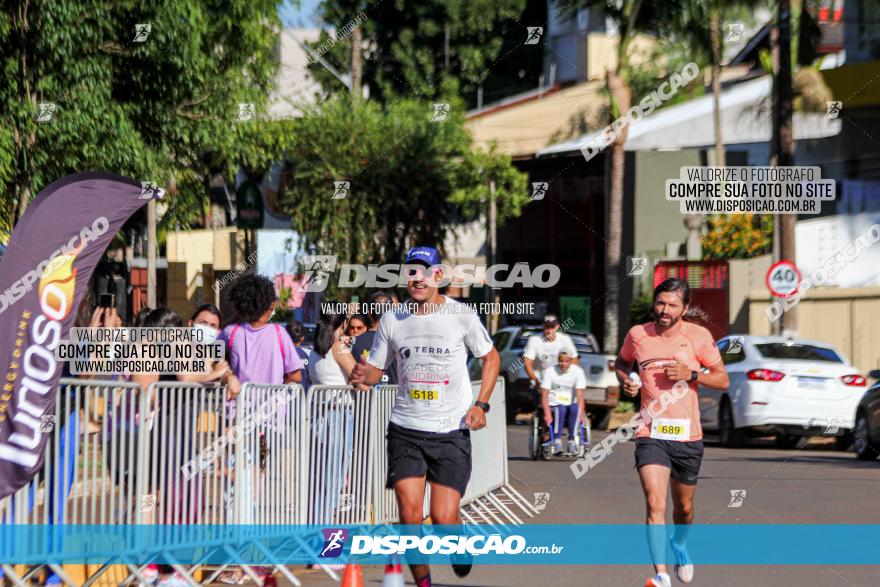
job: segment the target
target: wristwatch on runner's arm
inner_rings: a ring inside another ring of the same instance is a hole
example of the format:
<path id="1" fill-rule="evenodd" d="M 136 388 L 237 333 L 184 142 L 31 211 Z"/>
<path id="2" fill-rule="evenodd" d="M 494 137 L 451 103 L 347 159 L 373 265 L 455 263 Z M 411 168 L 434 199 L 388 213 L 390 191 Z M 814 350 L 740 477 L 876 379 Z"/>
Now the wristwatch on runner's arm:
<path id="1" fill-rule="evenodd" d="M 474 405 L 477 407 L 481 408 L 484 412 L 484 413 L 488 413 L 490 410 L 490 404 L 483 402 L 479 401 L 475 401 Z"/>
<path id="2" fill-rule="evenodd" d="M 689 380 L 691 382 L 696 382 L 698 378 L 699 374 L 699 372 L 694 370 L 691 371 L 691 376 Z"/>

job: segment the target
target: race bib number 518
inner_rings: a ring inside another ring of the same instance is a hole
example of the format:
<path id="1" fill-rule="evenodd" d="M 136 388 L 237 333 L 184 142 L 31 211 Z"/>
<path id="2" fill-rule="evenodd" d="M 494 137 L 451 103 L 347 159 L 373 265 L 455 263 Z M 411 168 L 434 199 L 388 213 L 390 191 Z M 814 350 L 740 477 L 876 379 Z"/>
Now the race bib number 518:
<path id="1" fill-rule="evenodd" d="M 440 397 L 440 392 L 435 389 L 424 389 L 410 388 L 410 397 L 415 400 L 432 401 L 438 401 Z"/>

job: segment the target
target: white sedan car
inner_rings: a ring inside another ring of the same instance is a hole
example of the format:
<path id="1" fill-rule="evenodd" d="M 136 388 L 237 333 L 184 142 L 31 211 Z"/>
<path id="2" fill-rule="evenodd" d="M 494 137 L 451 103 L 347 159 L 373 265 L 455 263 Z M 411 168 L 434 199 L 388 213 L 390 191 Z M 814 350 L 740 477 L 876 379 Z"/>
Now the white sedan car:
<path id="1" fill-rule="evenodd" d="M 698 393 L 702 427 L 706 432 L 717 432 L 721 444 L 731 446 L 738 444 L 747 436 L 775 435 L 778 446 L 792 449 L 803 436 L 835 436 L 841 449 L 851 445 L 855 411 L 867 387 L 866 379 L 831 345 L 815 341 L 743 335 L 731 335 L 719 340 L 717 344 L 730 378 L 730 387 L 725 390 L 714 390 L 699 386 Z"/>

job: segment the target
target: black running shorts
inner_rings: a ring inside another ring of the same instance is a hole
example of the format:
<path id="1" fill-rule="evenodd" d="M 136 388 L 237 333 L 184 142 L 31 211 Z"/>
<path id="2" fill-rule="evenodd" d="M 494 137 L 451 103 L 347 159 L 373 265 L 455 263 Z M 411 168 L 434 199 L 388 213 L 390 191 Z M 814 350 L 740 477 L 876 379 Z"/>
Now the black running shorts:
<path id="1" fill-rule="evenodd" d="M 463 496 L 470 479 L 472 467 L 470 430 L 462 429 L 445 433 L 436 433 L 413 430 L 389 423 L 386 435 L 388 464 L 387 488 L 392 488 L 397 481 L 408 478 L 426 476 L 429 481 L 455 489 Z"/>
<path id="2" fill-rule="evenodd" d="M 650 464 L 657 464 L 670 469 L 672 478 L 685 485 L 696 485 L 698 478 L 704 450 L 703 440 L 689 441 L 673 441 L 644 437 L 636 439 L 635 459 L 637 468 Z"/>

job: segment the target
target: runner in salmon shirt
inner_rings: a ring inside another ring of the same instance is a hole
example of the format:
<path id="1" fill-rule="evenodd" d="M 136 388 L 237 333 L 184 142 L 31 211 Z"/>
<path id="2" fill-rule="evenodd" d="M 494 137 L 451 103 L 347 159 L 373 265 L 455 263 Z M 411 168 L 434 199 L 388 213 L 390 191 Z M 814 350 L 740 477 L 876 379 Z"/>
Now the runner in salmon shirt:
<path id="1" fill-rule="evenodd" d="M 646 587 L 670 587 L 671 581 L 665 564 L 659 563 L 665 556 L 665 529 L 650 527 L 666 524 L 666 507 L 668 488 L 672 488 L 674 532 L 670 542 L 676 558 L 674 572 L 682 583 L 693 581 L 694 567 L 685 546 L 688 527 L 693 521 L 693 500 L 703 454 L 703 445 L 696 385 L 717 389 L 727 389 L 729 379 L 711 334 L 701 323 L 707 322 L 703 312 L 690 306 L 690 290 L 686 281 L 671 277 L 655 287 L 653 309 L 654 322 L 634 326 L 628 332 L 616 361 L 616 374 L 625 393 L 633 397 L 641 390 L 641 410 L 645 420 L 636 433 L 635 459 L 646 500 L 649 545 L 656 574 L 647 580 Z M 629 377 L 636 368 L 640 377 Z"/>

